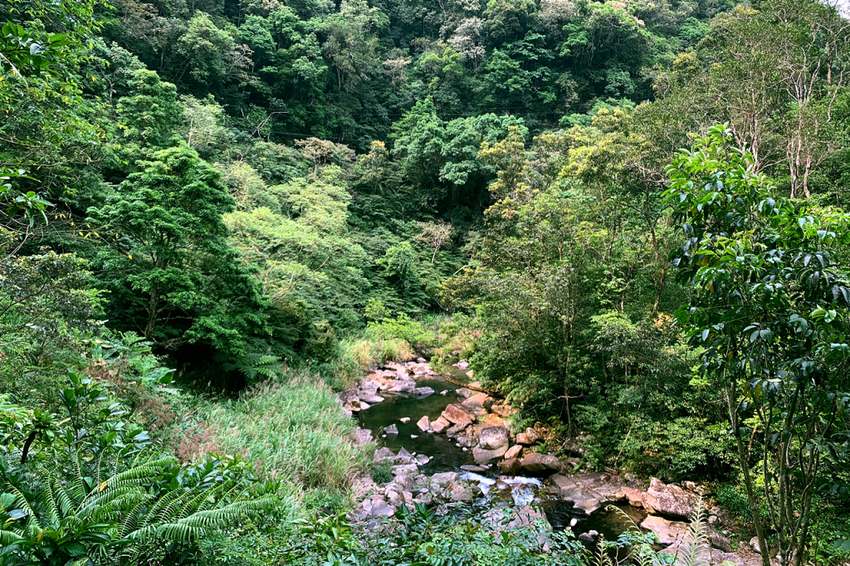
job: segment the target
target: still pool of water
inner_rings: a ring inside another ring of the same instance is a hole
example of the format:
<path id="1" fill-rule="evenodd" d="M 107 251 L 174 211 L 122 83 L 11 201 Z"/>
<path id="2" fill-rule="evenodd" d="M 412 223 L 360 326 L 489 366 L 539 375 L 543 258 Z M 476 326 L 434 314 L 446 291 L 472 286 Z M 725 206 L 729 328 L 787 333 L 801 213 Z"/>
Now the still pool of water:
<path id="1" fill-rule="evenodd" d="M 404 447 L 409 453 L 424 454 L 430 457 L 431 461 L 425 466 L 421 467 L 422 472 L 428 474 L 456 470 L 461 466 L 475 463 L 471 451 L 464 451 L 445 435 L 423 432 L 417 427 L 416 422 L 423 416 L 428 416 L 432 420 L 436 420 L 448 404 L 461 402 L 456 393 L 456 386 L 438 378 L 417 379 L 417 387 L 431 387 L 436 393 L 424 398 L 378 393 L 386 400 L 358 413 L 359 427 L 371 430 L 379 445 L 389 448 L 395 452 Z M 395 423 L 400 434 L 383 436 L 383 429 Z M 466 382 L 467 378 L 461 370 L 452 371 L 452 378 L 457 381 Z M 407 417 L 411 420 L 405 424 L 398 420 L 403 417 Z M 440 393 L 446 391 L 445 395 Z"/>

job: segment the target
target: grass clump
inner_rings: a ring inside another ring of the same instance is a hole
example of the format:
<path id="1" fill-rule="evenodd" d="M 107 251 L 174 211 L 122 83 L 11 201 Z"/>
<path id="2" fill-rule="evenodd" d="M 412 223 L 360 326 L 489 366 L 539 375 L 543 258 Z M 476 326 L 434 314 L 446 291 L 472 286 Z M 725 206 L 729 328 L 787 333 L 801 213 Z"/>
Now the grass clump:
<path id="1" fill-rule="evenodd" d="M 226 453 L 239 454 L 250 461 L 256 462 L 257 472 L 261 477 L 276 480 L 305 492 L 315 489 L 345 490 L 353 477 L 367 468 L 369 447 L 356 447 L 350 439 L 356 423 L 343 412 L 331 388 L 315 376 L 301 374 L 286 382 L 262 385 L 251 390 L 235 401 L 204 404 L 200 411 L 201 417 L 214 440 L 213 444 Z"/>

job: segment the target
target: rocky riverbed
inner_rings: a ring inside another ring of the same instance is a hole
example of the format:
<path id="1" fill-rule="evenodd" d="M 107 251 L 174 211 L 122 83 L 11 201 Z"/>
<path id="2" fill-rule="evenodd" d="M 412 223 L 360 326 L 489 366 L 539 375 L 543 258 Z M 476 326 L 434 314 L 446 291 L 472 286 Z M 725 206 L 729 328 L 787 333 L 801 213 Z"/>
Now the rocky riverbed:
<path id="1" fill-rule="evenodd" d="M 345 409 L 358 417 L 361 426 L 356 433 L 356 442 L 379 441 L 373 463 L 386 466 L 392 477 L 380 484 L 368 476 L 356 479 L 353 491 L 358 502 L 353 513 L 355 520 L 366 521 L 393 515 L 399 507 L 422 503 L 446 508 L 463 503 L 480 504 L 485 519 L 498 529 L 533 525 L 541 529 L 566 528 L 574 530 L 581 540 L 592 544 L 600 533 L 610 540 L 634 523 L 657 535 L 664 552 L 676 552 L 687 534 L 688 521 L 700 503 L 699 488 L 695 484 L 667 485 L 654 477 L 648 483 L 632 476 L 613 473 L 575 473 L 581 457 L 581 447 L 573 447 L 573 457 L 561 459 L 541 451 L 544 434 L 534 429 L 514 430 L 509 418 L 514 410 L 482 390 L 463 361 L 447 376 L 438 375 L 426 361 L 387 364 L 364 378 L 356 387 L 339 395 Z M 740 566 L 759 565 L 758 556 L 746 549 L 734 554 L 720 514 L 708 509 L 712 565 L 727 561 Z M 623 520 L 623 514 L 607 510 L 612 503 L 619 506 L 632 520 Z M 453 383 L 467 383 L 461 388 Z"/>

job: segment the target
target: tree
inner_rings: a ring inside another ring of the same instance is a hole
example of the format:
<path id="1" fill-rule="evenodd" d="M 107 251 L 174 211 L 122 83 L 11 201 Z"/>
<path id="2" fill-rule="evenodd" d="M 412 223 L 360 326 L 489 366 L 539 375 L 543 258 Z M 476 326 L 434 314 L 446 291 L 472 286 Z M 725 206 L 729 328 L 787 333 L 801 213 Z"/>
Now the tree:
<path id="1" fill-rule="evenodd" d="M 846 457 L 850 384 L 847 380 L 850 326 L 850 283 L 837 261 L 837 252 L 850 242 L 850 215 L 827 209 L 805 208 L 773 195 L 776 191 L 767 178 L 754 172 L 754 156 L 728 147 L 733 134 L 725 127 L 715 127 L 690 150 L 677 154 L 669 171 L 671 186 L 666 195 L 687 240 L 674 259 L 680 277 L 694 288 L 691 301 L 676 313 L 692 344 L 704 349 L 703 370 L 721 384 L 764 564 L 769 566 L 768 529 L 776 530 L 781 565 L 805 564 L 814 493 L 830 488 L 829 466 L 840 466 Z"/>
<path id="2" fill-rule="evenodd" d="M 250 277 L 238 267 L 235 251 L 226 242 L 228 231 L 220 216 L 233 209 L 233 200 L 219 180 L 219 175 L 191 149 L 183 146 L 155 152 L 153 161 L 140 161 L 142 171 L 131 174 L 103 206 L 88 210 L 92 221 L 102 226 L 104 240 L 111 245 L 100 251 L 98 265 L 104 285 L 111 290 L 112 325 L 139 331 L 161 347 L 173 348 L 181 344 L 203 342 L 220 351 L 236 354 L 241 350 L 244 338 L 261 319 L 259 297 Z"/>

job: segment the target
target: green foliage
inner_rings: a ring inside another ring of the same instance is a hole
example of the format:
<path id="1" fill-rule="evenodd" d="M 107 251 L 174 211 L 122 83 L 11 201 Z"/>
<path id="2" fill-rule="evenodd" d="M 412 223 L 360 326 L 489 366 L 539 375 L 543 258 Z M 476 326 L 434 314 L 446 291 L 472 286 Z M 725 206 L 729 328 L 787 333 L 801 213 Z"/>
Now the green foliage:
<path id="1" fill-rule="evenodd" d="M 725 127 L 716 127 L 691 150 L 679 153 L 669 171 L 672 186 L 666 194 L 687 239 L 674 262 L 695 291 L 690 304 L 681 308 L 677 317 L 692 343 L 703 347 L 703 371 L 722 384 L 745 484 L 763 554 L 768 550 L 764 541 L 766 526 L 759 516 L 763 507 L 777 532 L 780 552 L 785 559 L 794 553 L 799 564 L 807 544 L 815 485 L 829 484 L 829 468 L 841 461 L 848 423 L 844 411 L 850 395 L 846 390 L 848 281 L 837 260 L 847 237 L 847 215 L 840 211 L 802 207 L 776 195 L 768 179 L 752 172 L 753 156 L 727 147 L 732 135 Z M 763 496 L 756 497 L 756 480 L 750 475 L 751 458 L 761 461 L 758 480 L 763 483 Z M 755 417 L 760 428 L 758 444 L 753 442 L 757 434 L 749 417 Z M 784 455 L 773 465 L 776 453 Z"/>

